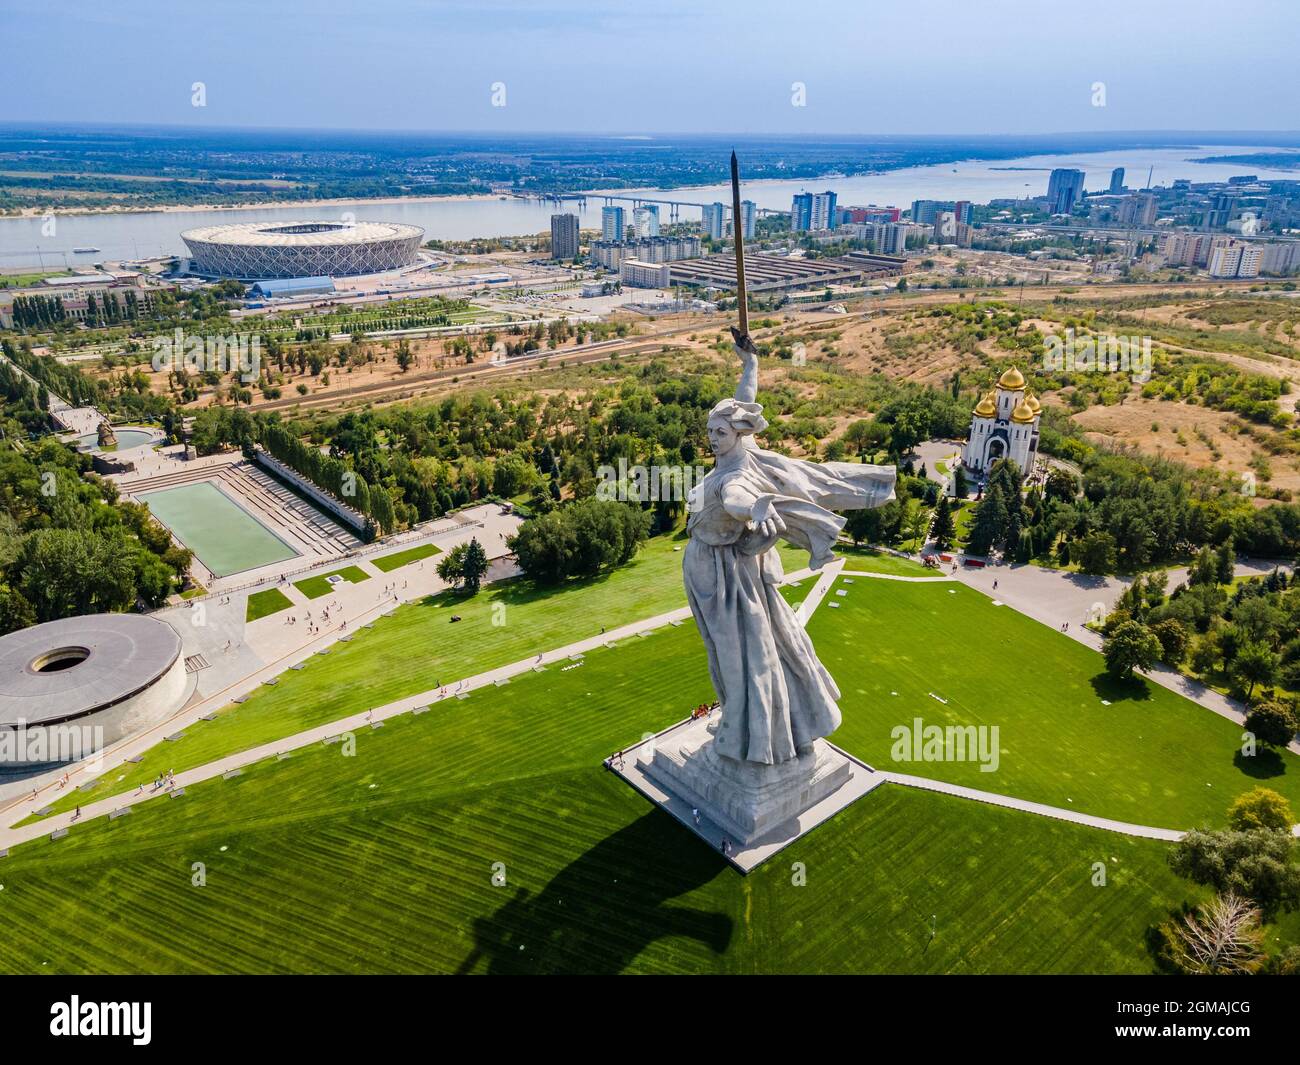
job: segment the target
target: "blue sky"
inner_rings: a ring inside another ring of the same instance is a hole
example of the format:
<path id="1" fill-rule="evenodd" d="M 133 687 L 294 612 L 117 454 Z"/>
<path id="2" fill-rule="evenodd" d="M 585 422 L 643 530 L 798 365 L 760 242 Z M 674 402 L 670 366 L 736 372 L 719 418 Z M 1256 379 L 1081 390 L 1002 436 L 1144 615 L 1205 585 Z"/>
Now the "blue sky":
<path id="1" fill-rule="evenodd" d="M 0 0 L 4 47 L 0 73 L 0 120 L 431 130 L 806 133 L 1000 133 L 1172 129 L 1296 129 L 1300 81 L 1293 7 L 1287 0 L 1094 0 L 1088 3 L 987 0 L 794 0 L 790 2 L 709 0 L 535 0 L 362 0 L 226 0 L 203 4 L 178 0 Z M 193 82 L 206 86 L 206 107 L 191 106 Z M 492 84 L 504 82 L 506 107 L 492 107 Z M 791 104 L 794 82 L 806 85 L 806 107 Z M 1105 85 L 1105 106 L 1093 106 L 1096 82 Z"/>

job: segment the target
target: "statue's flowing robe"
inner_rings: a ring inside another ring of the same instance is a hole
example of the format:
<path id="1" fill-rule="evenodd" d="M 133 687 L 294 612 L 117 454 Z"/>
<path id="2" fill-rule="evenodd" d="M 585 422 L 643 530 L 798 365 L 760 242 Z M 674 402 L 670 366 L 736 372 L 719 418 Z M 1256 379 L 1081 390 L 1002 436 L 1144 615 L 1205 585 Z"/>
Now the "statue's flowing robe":
<path id="1" fill-rule="evenodd" d="M 721 706 L 721 721 L 714 736 L 718 752 L 735 759 L 774 765 L 796 757 L 798 750 L 840 726 L 839 689 L 817 658 L 812 643 L 778 589 L 784 573 L 777 550 L 757 544 L 750 520 L 759 501 L 785 521 L 784 538 L 809 552 L 811 566 L 818 570 L 833 558 L 832 548 L 845 520 L 829 510 L 877 507 L 894 498 L 895 468 L 843 463 L 812 463 L 767 452 L 745 438 L 739 468 L 711 472 L 694 488 L 683 569 L 688 601 L 706 646 L 711 678 Z"/>

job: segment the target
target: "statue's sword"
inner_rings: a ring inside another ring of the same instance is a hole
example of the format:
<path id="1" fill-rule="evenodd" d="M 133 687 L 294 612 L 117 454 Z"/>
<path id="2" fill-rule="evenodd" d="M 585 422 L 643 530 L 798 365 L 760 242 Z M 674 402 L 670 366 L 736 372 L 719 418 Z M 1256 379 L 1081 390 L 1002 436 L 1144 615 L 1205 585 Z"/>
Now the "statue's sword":
<path id="1" fill-rule="evenodd" d="M 736 264 L 737 300 L 739 319 L 739 329 L 732 328 L 733 336 L 738 346 L 747 351 L 753 351 L 753 345 L 748 332 L 748 319 L 747 296 L 744 262 L 743 229 L 737 158 L 734 149 L 730 159 L 731 174 L 734 248 Z"/>

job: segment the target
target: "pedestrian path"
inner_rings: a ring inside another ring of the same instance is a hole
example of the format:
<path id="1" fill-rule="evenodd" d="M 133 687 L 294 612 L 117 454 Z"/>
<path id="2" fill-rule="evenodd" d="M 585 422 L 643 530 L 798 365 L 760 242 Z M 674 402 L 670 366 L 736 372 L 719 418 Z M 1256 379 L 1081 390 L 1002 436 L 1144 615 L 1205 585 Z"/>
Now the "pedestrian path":
<path id="1" fill-rule="evenodd" d="M 280 756 L 412 711 L 435 708 L 438 704 L 550 664 L 566 662 L 589 651 L 692 617 L 688 605 L 470 677 L 336 720 L 176 774 L 175 786 L 180 789 Z M 886 781 L 1137 837 L 1176 842 L 1185 831 L 1133 824 L 927 778 L 883 771 Z M 167 790 L 144 789 L 86 803 L 79 813 L 58 813 L 30 825 L 12 827 L 51 799 L 49 794 L 16 802 L 3 811 L 4 828 L 0 830 L 0 853 L 18 844 L 169 794 Z M 122 744 L 101 762 L 91 777 L 107 775 L 107 770 L 121 765 L 132 755 L 157 745 L 159 728 L 173 733 L 232 700 L 234 685 Z M 937 583 L 952 582 L 953 576 L 907 576 L 847 570 L 841 557 L 816 574 L 818 579 L 795 613 L 804 626 L 840 576 Z M 1196 695 L 1185 689 L 1196 683 L 1176 673 L 1164 677 L 1154 670 L 1150 678 L 1236 721 L 1241 715 L 1226 698 L 1207 690 Z M 337 628 L 301 649 L 303 653 L 285 656 L 247 679 L 241 686 L 249 690 L 293 664 L 287 659 L 304 660 L 340 634 Z M 805 568 L 784 578 L 783 584 L 797 583 L 815 574 Z M 379 614 L 394 608 L 387 600 L 370 609 Z M 1083 630 L 1091 640 L 1072 632 L 1086 644 L 1098 640 L 1094 633 Z M 1300 824 L 1292 831 L 1300 836 Z"/>
<path id="2" fill-rule="evenodd" d="M 691 618 L 689 605 L 620 627 L 484 672 L 452 684 L 443 685 L 252 748 L 176 774 L 176 787 L 186 787 L 269 758 L 318 743 L 325 739 L 474 692 L 550 664 L 560 663 L 627 638 Z M 79 818 L 73 811 L 55 814 L 28 825 L 13 827 L 51 800 L 49 794 L 33 799 L 31 795 L 7 808 L 3 816 L 8 827 L 0 829 L 0 850 L 163 795 L 168 792 L 148 790 L 124 793 L 83 804 Z M 804 569 L 788 577 L 788 583 L 808 578 L 813 571 Z M 167 724 L 169 734 L 185 727 L 173 718 Z M 111 768 L 118 768 L 128 756 L 118 751 Z M 191 724 L 203 715 L 188 711 L 185 722 Z M 145 745 L 144 750 L 155 745 L 156 738 Z M 107 776 L 107 768 L 97 775 Z"/>
<path id="3" fill-rule="evenodd" d="M 835 580 L 844 568 L 845 562 L 842 558 L 837 560 L 823 567 L 813 588 L 800 604 L 795 613 L 797 619 L 801 625 L 806 626 L 808 620 L 828 593 Z"/>
<path id="4" fill-rule="evenodd" d="M 984 791 L 928 778 L 877 770 L 891 783 L 940 793 L 1043 816 L 1127 835 L 1173 842 L 1179 840 L 1186 831 L 1133 824 L 991 792 Z"/>

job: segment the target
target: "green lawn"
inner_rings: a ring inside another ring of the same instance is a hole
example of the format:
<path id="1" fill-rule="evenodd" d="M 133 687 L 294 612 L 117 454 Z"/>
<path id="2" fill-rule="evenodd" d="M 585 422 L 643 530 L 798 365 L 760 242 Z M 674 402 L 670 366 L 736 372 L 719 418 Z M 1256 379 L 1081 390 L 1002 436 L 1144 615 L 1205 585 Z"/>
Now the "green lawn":
<path id="1" fill-rule="evenodd" d="M 350 642 L 334 644 L 329 655 L 313 657 L 305 669 L 284 671 L 276 685 L 259 688 L 246 702 L 225 707 L 213 721 L 191 725 L 181 738 L 146 751 L 142 761 L 125 768 L 125 780 L 92 792 L 97 797 L 132 789 L 172 767 L 178 771 L 331 721 L 598 634 L 602 627 L 611 629 L 686 605 L 680 570 L 684 537 L 662 537 L 647 542 L 632 563 L 594 579 L 573 582 L 559 589 L 543 589 L 521 579 L 487 586 L 470 600 L 448 592 L 397 608 L 391 615 L 377 619 L 371 629 L 359 628 Z M 79 799 L 74 792 L 51 804 L 54 812 L 73 808 Z M 790 572 L 806 562 L 806 557 L 788 553 L 785 564 Z M 452 613 L 463 618 L 451 628 Z M 800 599 L 812 584 L 805 580 Z"/>
<path id="2" fill-rule="evenodd" d="M 846 559 L 845 569 L 849 571 L 869 572 L 903 576 L 922 577 L 940 577 L 944 575 L 917 562 L 869 547 L 856 547 L 843 543 L 836 545 L 836 553 Z"/>
<path id="3" fill-rule="evenodd" d="M 398 568 L 439 553 L 440 549 L 432 543 L 427 543 L 413 548 L 369 559 L 370 563 L 382 572 L 386 573 Z"/>
<path id="4" fill-rule="evenodd" d="M 247 602 L 246 617 L 246 622 L 251 622 L 279 612 L 292 606 L 292 602 L 279 588 L 271 588 L 250 594 Z"/>
<path id="5" fill-rule="evenodd" d="M 846 597 L 829 595 L 810 620 L 809 630 L 821 658 L 841 687 L 844 722 L 835 741 L 874 765 L 1134 823 L 1181 829 L 1226 823 L 1226 810 L 1234 796 L 1261 784 L 1281 792 L 1300 811 L 1300 758 L 1264 752 L 1249 760 L 1239 754 L 1241 727 L 1152 682 L 1118 685 L 1107 677 L 1098 653 L 961 585 L 860 580 L 845 588 Z M 981 772 L 977 762 L 893 762 L 891 730 L 918 717 L 926 724 L 999 726 L 1001 754 L 996 772 Z"/>
<path id="6" fill-rule="evenodd" d="M 359 733 L 354 757 L 327 744 L 190 788 L 180 800 L 154 799 L 120 820 L 90 822 L 56 843 L 43 838 L 16 849 L 0 865 L 7 924 L 41 933 L 8 937 L 0 969 L 10 973 L 135 972 L 918 972 L 1146 972 L 1143 931 L 1183 899 L 1200 897 L 1166 868 L 1167 846 L 886 784 L 746 878 L 732 871 L 715 853 L 598 764 L 604 755 L 667 723 L 710 693 L 698 636 L 685 625 L 591 655 L 575 670 L 550 669 Z M 1092 865 L 1107 863 L 1108 886 L 1092 887 Z M 792 885 L 791 863 L 805 865 L 807 885 Z M 492 886 L 494 867 L 505 871 L 506 886 Z M 199 861 L 207 883 L 193 886 Z"/>
<path id="7" fill-rule="evenodd" d="M 1300 764 L 1291 754 L 1238 758 L 1239 728 L 1156 684 L 1118 688 L 1104 676 L 1099 654 L 955 582 L 899 582 L 860 578 L 823 602 L 809 625 L 820 655 L 840 685 L 845 722 L 835 741 L 873 764 L 1125 821 L 1174 828 L 1224 823 L 1226 807 L 1237 794 L 1261 783 L 1281 791 L 1300 810 Z M 132 789 L 169 768 L 181 770 L 471 675 L 682 605 L 675 540 L 653 540 L 631 566 L 563 591 L 543 591 L 521 580 L 490 587 L 469 601 L 446 593 L 400 609 L 299 671 L 287 671 L 276 685 L 189 728 L 179 740 L 159 745 L 90 794 L 96 797 Z M 920 716 L 926 724 L 998 725 L 1002 750 L 998 771 L 985 773 L 974 763 L 891 763 L 892 729 Z M 666 633 L 666 642 L 681 641 L 679 655 L 698 648 L 698 636 L 690 624 Z M 83 793 L 70 793 L 53 803 L 53 811 L 69 810 Z M 808 578 L 786 596 L 794 604 L 812 587 Z M 453 611 L 464 619 L 449 631 Z"/>
<path id="8" fill-rule="evenodd" d="M 314 599 L 324 596 L 333 591 L 334 585 L 330 583 L 328 577 L 337 576 L 351 583 L 359 583 L 370 579 L 370 575 L 366 573 L 357 566 L 354 565 L 317 575 L 294 582 L 294 586 L 309 598 Z"/>

